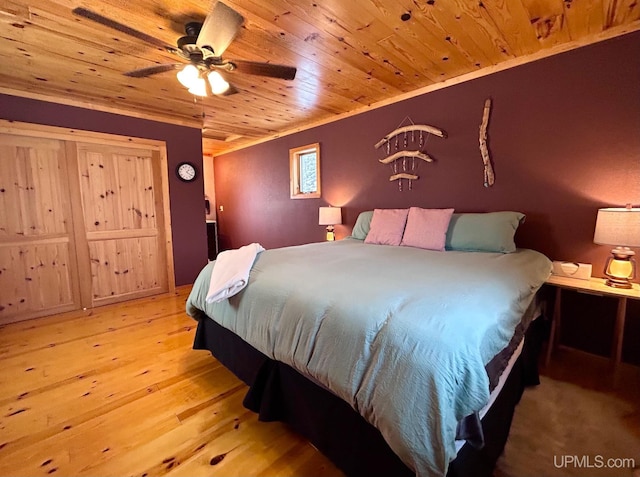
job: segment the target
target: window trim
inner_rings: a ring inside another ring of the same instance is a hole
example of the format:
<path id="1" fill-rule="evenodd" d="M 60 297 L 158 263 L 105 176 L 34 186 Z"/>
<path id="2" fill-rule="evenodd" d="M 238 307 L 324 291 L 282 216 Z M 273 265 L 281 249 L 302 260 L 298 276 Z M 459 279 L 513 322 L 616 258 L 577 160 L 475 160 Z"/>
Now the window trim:
<path id="1" fill-rule="evenodd" d="M 321 198 L 320 158 L 320 143 L 314 143 L 296 148 L 294 148 L 289 150 L 290 173 L 290 199 L 300 199 Z M 304 193 L 300 192 L 300 185 L 301 181 L 300 172 L 300 156 L 314 151 L 316 155 L 316 182 L 317 184 L 316 191 L 308 193 Z"/>

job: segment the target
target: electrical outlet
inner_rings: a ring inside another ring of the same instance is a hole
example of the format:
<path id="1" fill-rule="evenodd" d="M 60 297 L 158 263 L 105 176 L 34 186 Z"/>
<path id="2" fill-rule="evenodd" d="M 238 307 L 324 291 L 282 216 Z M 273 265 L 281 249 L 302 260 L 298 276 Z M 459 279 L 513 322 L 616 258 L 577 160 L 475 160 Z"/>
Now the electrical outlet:
<path id="1" fill-rule="evenodd" d="M 224 208 L 221 204 L 219 207 L 219 211 L 222 212 L 224 211 Z"/>

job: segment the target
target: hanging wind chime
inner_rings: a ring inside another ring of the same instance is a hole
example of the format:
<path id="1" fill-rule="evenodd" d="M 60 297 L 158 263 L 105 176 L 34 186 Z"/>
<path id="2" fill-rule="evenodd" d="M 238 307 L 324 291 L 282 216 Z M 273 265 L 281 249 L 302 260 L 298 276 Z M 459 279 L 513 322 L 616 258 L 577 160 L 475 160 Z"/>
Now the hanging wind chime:
<path id="1" fill-rule="evenodd" d="M 412 182 L 420 177 L 416 174 L 420 160 L 427 162 L 433 162 L 433 159 L 423 150 L 430 135 L 435 135 L 439 137 L 446 138 L 446 133 L 438 128 L 427 125 L 417 125 L 407 116 L 399 125 L 396 129 L 391 132 L 373 146 L 378 149 L 386 144 L 386 149 L 387 157 L 378 161 L 384 164 L 390 164 L 392 174 L 388 181 L 398 181 L 398 185 L 399 191 L 403 191 L 403 180 L 407 180 L 407 186 L 408 190 L 412 190 Z M 391 143 L 393 139 L 395 152 L 392 153 L 392 148 Z M 410 144 L 415 149 L 408 149 Z M 403 126 L 407 121 L 411 124 Z M 400 139 L 402 136 L 402 145 L 400 145 Z"/>

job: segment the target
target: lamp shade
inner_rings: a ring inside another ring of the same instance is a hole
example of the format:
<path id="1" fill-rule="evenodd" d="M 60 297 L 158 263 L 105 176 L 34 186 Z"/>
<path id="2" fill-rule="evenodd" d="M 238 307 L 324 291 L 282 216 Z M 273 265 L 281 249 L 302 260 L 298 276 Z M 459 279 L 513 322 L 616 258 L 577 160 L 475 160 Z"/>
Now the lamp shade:
<path id="1" fill-rule="evenodd" d="M 189 64 L 177 73 L 177 77 L 180 83 L 187 88 L 191 88 L 195 85 L 199 78 L 199 72 L 197 68 L 193 65 Z"/>
<path id="2" fill-rule="evenodd" d="M 199 96 L 206 97 L 207 95 L 206 84 L 204 79 L 202 78 L 197 78 L 194 83 L 188 90 L 190 93 Z"/>
<path id="3" fill-rule="evenodd" d="M 604 208 L 598 210 L 597 218 L 593 243 L 599 244 L 612 245 L 631 247 L 640 247 L 640 208 Z"/>
<path id="4" fill-rule="evenodd" d="M 208 74 L 208 80 L 211 86 L 213 93 L 217 95 L 222 94 L 228 90 L 230 86 L 228 82 L 216 71 L 213 71 Z"/>
<path id="5" fill-rule="evenodd" d="M 319 225 L 334 225 L 342 223 L 341 212 L 341 207 L 319 207 Z"/>

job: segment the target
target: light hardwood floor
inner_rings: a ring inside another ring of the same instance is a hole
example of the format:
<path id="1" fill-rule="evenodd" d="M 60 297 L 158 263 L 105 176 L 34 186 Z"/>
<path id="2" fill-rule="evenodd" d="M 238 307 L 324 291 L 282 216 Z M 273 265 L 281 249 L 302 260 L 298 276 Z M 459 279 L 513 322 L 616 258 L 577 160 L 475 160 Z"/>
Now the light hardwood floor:
<path id="1" fill-rule="evenodd" d="M 86 311 L 69 313 L 0 327 L 0 475 L 175 476 L 342 476 L 341 472 L 304 440 L 280 423 L 258 423 L 256 416 L 241 406 L 247 388 L 205 351 L 191 350 L 196 323 L 183 312 L 189 287 L 181 287 L 175 296 L 164 295 Z M 580 455 L 595 450 L 606 457 L 634 457 L 640 465 L 640 373 L 629 367 L 622 391 L 613 391 L 602 373 L 603 360 L 562 352 L 556 356 L 540 387 L 526 391 L 515 417 L 510 441 L 495 473 L 501 477 L 517 477 L 528 475 L 632 475 L 631 470 L 592 474 L 553 467 L 553 455 Z M 595 428 L 593 422 L 581 424 L 581 412 L 599 414 L 603 428 Z M 578 433 L 587 431 L 589 440 Z"/>

